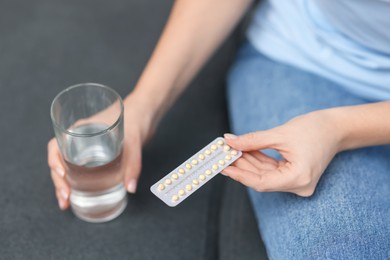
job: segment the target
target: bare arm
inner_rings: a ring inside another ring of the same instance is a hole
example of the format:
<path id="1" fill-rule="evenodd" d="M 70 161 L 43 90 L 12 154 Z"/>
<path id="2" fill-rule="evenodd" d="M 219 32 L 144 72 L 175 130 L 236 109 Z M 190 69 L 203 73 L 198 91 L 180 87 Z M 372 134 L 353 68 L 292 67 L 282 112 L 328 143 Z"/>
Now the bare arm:
<path id="1" fill-rule="evenodd" d="M 165 112 L 185 88 L 189 82 L 232 30 L 238 22 L 250 5 L 253 0 L 215 0 L 211 1 L 207 0 L 177 0 L 174 5 L 170 17 L 157 45 L 133 92 L 130 96 L 136 96 L 137 102 L 142 102 L 150 114 L 154 127 Z"/>
<path id="2" fill-rule="evenodd" d="M 322 111 L 324 115 L 331 119 L 336 131 L 340 133 L 339 151 L 375 145 L 390 144 L 390 101 L 385 102 L 381 102 L 355 106 L 334 108 Z"/>
<path id="3" fill-rule="evenodd" d="M 146 139 L 151 135 L 163 115 L 206 61 L 232 30 L 246 11 L 252 0 L 177 0 L 174 5 L 170 17 L 162 35 L 155 49 L 134 90 L 124 101 L 125 109 L 125 136 L 123 157 L 126 158 L 124 170 L 124 183 L 130 193 L 135 193 L 139 176 L 141 171 L 141 148 Z M 66 168 L 62 160 L 56 141 L 52 139 L 48 145 L 48 162 L 51 169 L 51 175 L 56 188 L 56 195 L 61 209 L 69 208 L 69 201 L 70 187 L 66 180 Z"/>

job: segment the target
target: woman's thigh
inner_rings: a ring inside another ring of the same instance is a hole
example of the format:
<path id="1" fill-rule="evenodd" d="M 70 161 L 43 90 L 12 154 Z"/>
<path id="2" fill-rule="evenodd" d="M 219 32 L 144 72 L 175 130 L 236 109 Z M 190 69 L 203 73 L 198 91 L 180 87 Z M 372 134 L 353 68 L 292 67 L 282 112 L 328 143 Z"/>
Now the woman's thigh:
<path id="1" fill-rule="evenodd" d="M 254 207 L 261 233 L 269 255 L 272 259 L 343 258 L 390 258 L 390 148 L 386 146 L 361 149 L 340 153 L 332 161 L 320 180 L 314 195 L 309 198 L 304 198 L 288 193 L 259 193 L 249 189 L 250 198 Z M 251 45 L 246 44 L 241 50 L 229 76 L 228 83 L 228 96 L 229 112 L 233 131 L 238 134 L 270 128 L 282 124 L 296 116 L 316 110 L 332 107 L 361 104 L 367 101 L 345 92 L 342 87 L 330 81 L 298 69 L 271 60 L 261 55 Z M 269 152 L 273 157 L 278 155 Z"/>

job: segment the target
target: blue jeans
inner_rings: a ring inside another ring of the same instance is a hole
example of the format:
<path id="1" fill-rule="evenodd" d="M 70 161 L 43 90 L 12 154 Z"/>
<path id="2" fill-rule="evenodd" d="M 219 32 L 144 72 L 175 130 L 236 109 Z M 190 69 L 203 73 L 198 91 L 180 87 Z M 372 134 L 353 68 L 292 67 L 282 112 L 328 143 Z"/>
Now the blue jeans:
<path id="1" fill-rule="evenodd" d="M 331 162 L 320 180 L 313 196 L 306 198 L 292 194 L 279 192 L 261 193 L 248 189 L 251 201 L 255 211 L 259 229 L 270 259 L 390 259 L 390 146 L 378 146 L 339 153 Z M 333 82 L 291 66 L 273 61 L 259 53 L 247 42 L 239 51 L 237 59 L 230 72 L 228 80 L 228 101 L 230 120 L 233 132 L 238 134 L 267 129 L 280 125 L 294 117 L 311 111 L 333 107 L 367 103 L 368 101 L 347 92 L 340 86 Z M 271 151 L 267 152 L 272 156 L 278 156 Z"/>

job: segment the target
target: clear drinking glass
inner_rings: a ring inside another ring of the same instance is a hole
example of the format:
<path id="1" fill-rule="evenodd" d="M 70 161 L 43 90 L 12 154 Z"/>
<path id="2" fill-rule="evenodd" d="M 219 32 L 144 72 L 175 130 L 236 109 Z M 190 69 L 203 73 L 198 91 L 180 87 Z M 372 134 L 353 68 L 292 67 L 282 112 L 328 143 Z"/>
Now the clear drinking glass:
<path id="1" fill-rule="evenodd" d="M 51 114 L 55 135 L 67 169 L 66 177 L 71 189 L 70 202 L 72 210 L 80 219 L 90 222 L 105 222 L 113 219 L 122 213 L 127 204 L 127 198 L 126 191 L 123 185 L 123 173 L 122 154 L 124 133 L 123 120 L 123 103 L 121 97 L 111 88 L 96 83 L 84 83 L 69 87 L 58 94 L 53 101 L 51 107 Z"/>

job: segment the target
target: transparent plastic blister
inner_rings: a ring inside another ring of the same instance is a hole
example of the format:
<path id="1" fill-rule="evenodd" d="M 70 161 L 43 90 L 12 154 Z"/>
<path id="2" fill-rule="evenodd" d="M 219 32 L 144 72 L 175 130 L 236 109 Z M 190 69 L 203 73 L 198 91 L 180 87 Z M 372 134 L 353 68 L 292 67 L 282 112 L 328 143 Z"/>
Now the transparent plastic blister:
<path id="1" fill-rule="evenodd" d="M 222 137 L 218 137 L 198 152 L 192 156 L 153 185 L 151 186 L 150 190 L 159 198 L 170 207 L 175 207 L 209 181 L 220 172 L 239 158 L 242 154 L 242 152 L 234 149 L 227 145 L 225 141 Z"/>

